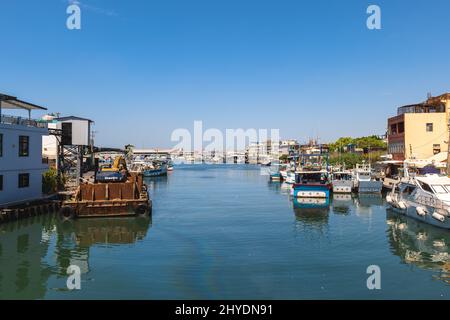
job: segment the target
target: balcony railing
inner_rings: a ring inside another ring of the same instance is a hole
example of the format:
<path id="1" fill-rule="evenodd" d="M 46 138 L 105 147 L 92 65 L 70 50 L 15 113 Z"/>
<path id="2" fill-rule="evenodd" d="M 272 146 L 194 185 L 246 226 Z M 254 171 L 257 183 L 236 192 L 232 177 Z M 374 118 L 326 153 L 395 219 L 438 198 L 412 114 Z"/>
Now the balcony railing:
<path id="1" fill-rule="evenodd" d="M 17 125 L 27 126 L 39 128 L 47 128 L 47 122 L 42 122 L 37 120 L 19 117 L 7 115 L 1 115 L 0 119 L 0 123 L 4 124 Z"/>
<path id="2" fill-rule="evenodd" d="M 401 115 L 407 113 L 445 113 L 446 109 L 444 104 L 436 105 L 426 105 L 420 104 L 422 105 L 412 105 L 400 107 L 397 110 L 397 115 Z"/>

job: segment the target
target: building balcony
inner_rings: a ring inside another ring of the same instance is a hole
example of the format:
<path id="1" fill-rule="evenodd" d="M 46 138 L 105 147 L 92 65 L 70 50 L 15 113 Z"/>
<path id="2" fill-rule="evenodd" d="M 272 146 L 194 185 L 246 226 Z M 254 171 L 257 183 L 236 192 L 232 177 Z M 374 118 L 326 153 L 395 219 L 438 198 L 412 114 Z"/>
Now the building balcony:
<path id="1" fill-rule="evenodd" d="M 43 129 L 47 129 L 47 122 L 42 122 L 38 120 L 30 119 L 21 117 L 6 115 L 1 115 L 0 120 L 0 124 L 17 125 L 31 127 L 39 128 Z"/>
<path id="2" fill-rule="evenodd" d="M 397 115 L 400 115 L 408 113 L 445 113 L 446 111 L 446 107 L 444 103 L 440 102 L 436 103 L 436 102 L 432 103 L 430 99 L 429 104 L 428 101 L 423 103 L 399 107 L 397 110 Z"/>

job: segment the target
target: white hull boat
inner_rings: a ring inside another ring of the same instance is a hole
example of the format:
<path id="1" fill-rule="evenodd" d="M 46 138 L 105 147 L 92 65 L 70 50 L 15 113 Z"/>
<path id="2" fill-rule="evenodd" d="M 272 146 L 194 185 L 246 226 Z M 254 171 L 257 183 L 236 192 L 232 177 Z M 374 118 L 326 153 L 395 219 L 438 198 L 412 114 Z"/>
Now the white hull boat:
<path id="1" fill-rule="evenodd" d="M 382 181 L 378 181 L 372 178 L 372 173 L 370 165 L 366 165 L 357 165 L 354 171 L 354 188 L 358 190 L 358 193 L 381 193 L 383 185 Z"/>
<path id="2" fill-rule="evenodd" d="M 349 172 L 341 171 L 343 172 L 334 172 L 333 174 L 332 183 L 333 189 L 333 193 L 352 193 L 353 185 L 353 177 L 351 173 Z"/>
<path id="3" fill-rule="evenodd" d="M 450 178 L 444 176 L 432 174 L 434 175 L 417 176 L 408 180 L 404 180 L 394 187 L 392 191 L 387 195 L 386 200 L 394 211 L 417 220 L 442 228 L 450 229 Z"/>

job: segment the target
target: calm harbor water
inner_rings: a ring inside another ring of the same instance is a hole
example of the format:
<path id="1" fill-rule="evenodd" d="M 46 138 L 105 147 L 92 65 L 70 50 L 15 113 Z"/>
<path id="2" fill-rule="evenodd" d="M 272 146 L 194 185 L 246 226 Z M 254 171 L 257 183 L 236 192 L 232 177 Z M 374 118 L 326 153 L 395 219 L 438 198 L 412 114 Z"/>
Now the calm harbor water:
<path id="1" fill-rule="evenodd" d="M 260 175 L 259 167 L 244 165 L 182 165 L 166 178 L 147 179 L 154 206 L 151 218 L 101 219 L 69 221 L 63 222 L 51 214 L 0 226 L 0 298 L 49 299 L 230 299 L 397 299 L 433 298 L 448 299 L 450 295 L 450 232 L 416 222 L 387 211 L 384 198 L 375 196 L 347 196 L 333 198 L 328 208 L 305 208 L 289 199 L 289 187 L 279 183 L 269 183 L 267 176 Z M 82 272 L 81 290 L 68 291 L 66 287 L 66 270 L 69 265 L 78 265 Z M 381 290 L 367 290 L 368 265 L 378 265 L 381 269 Z"/>

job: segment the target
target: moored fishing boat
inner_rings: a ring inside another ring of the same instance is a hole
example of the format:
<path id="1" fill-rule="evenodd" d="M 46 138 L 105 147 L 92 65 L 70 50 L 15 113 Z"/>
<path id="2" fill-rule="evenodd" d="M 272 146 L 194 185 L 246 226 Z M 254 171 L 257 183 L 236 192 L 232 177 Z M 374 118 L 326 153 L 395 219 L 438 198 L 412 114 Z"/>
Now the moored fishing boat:
<path id="1" fill-rule="evenodd" d="M 327 170 L 322 170 L 318 171 L 300 171 L 295 173 L 295 177 L 296 181 L 293 185 L 293 196 L 296 198 L 329 198 L 330 194 L 330 191 L 332 187 L 328 174 Z"/>
<path id="2" fill-rule="evenodd" d="M 408 180 L 404 179 L 393 188 L 391 192 L 387 195 L 386 200 L 394 211 L 398 212 L 415 219 L 438 227 L 450 229 L 450 177 L 434 174 L 427 174 L 423 176 L 408 177 Z"/>
<path id="3" fill-rule="evenodd" d="M 354 188 L 360 193 L 381 193 L 383 184 L 382 181 L 376 180 L 372 177 L 372 170 L 370 164 L 364 164 L 360 165 L 358 164 L 354 170 Z"/>
<path id="4" fill-rule="evenodd" d="M 287 171 L 286 174 L 285 182 L 288 184 L 294 184 L 295 182 L 295 172 L 293 171 Z"/>
<path id="5" fill-rule="evenodd" d="M 337 172 L 333 172 L 332 177 L 333 194 L 334 193 L 350 193 L 352 192 L 353 184 L 353 176 L 351 172 L 349 171 L 339 171 Z"/>
<path id="6" fill-rule="evenodd" d="M 141 172 L 142 173 L 144 177 L 154 177 L 163 176 L 167 175 L 168 168 L 167 163 L 163 161 L 153 160 L 147 160 L 141 161 L 143 160 L 136 160 L 138 161 L 133 161 L 131 167 L 133 171 Z"/>
<path id="7" fill-rule="evenodd" d="M 276 163 L 271 165 L 269 176 L 270 174 L 270 180 L 273 181 L 280 181 L 284 180 L 284 176 L 283 175 L 286 171 L 286 165 L 284 164 L 280 164 Z"/>
<path id="8" fill-rule="evenodd" d="M 167 171 L 172 171 L 174 170 L 173 163 L 170 159 L 167 163 Z"/>
<path id="9" fill-rule="evenodd" d="M 331 189 L 332 187 L 329 173 L 328 160 L 327 154 L 320 153 L 318 154 L 306 154 L 302 155 L 301 164 L 301 170 L 295 172 L 295 182 L 292 188 L 292 195 L 296 198 L 329 198 Z"/>

